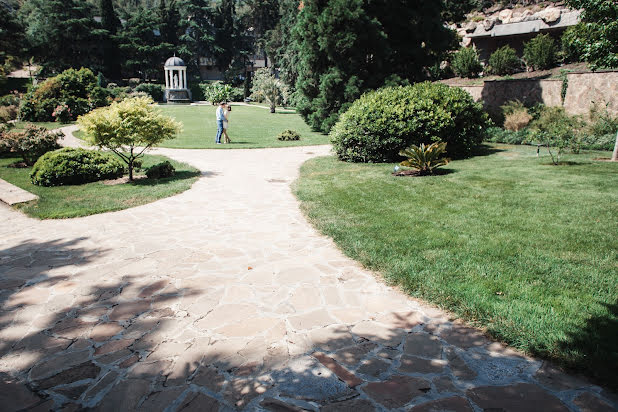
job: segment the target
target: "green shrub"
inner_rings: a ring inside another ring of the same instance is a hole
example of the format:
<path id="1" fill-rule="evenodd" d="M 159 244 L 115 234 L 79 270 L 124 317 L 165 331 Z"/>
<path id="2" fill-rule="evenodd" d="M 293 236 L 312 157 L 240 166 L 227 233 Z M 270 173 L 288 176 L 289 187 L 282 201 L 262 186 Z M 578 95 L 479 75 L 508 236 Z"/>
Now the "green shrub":
<path id="1" fill-rule="evenodd" d="M 241 87 L 233 87 L 230 94 L 230 101 L 235 102 L 243 102 L 244 100 L 244 89 Z"/>
<path id="2" fill-rule="evenodd" d="M 538 35 L 528 42 L 524 44 L 524 52 L 523 56 L 527 66 L 535 70 L 544 70 L 553 67 L 556 61 L 555 41 L 548 33 L 543 35 Z"/>
<path id="3" fill-rule="evenodd" d="M 473 47 L 467 48 L 463 47 L 453 56 L 452 67 L 454 72 L 457 76 L 469 78 L 478 77 L 479 73 L 482 72 L 483 68 L 480 62 L 477 51 Z"/>
<path id="4" fill-rule="evenodd" d="M 300 140 L 300 134 L 296 131 L 289 129 L 287 129 L 282 132 L 277 138 L 278 140 L 283 141 L 296 141 Z"/>
<path id="5" fill-rule="evenodd" d="M 58 140 L 64 137 L 63 132 L 53 132 L 41 127 L 33 125 L 27 125 L 25 129 L 20 131 L 10 131 L 2 133 L 1 138 L 1 145 L 8 149 L 10 152 L 15 153 L 22 157 L 25 163 L 29 165 L 33 165 L 39 157 L 50 151 L 55 150 L 59 148 Z"/>
<path id="6" fill-rule="evenodd" d="M 554 164 L 558 163 L 563 152 L 570 150 L 574 153 L 578 153 L 581 148 L 581 130 L 583 125 L 581 120 L 577 117 L 568 115 L 563 107 L 545 107 L 538 119 L 532 122 L 530 126 L 532 133 L 531 138 L 535 141 L 546 146 Z M 555 156 L 552 147 L 557 150 Z"/>
<path id="7" fill-rule="evenodd" d="M 521 69 L 521 62 L 515 50 L 511 47 L 507 45 L 498 49 L 493 53 L 491 55 L 489 59 L 489 72 L 501 76 L 514 73 Z"/>
<path id="8" fill-rule="evenodd" d="M 499 127 L 490 127 L 487 131 L 487 137 L 486 141 L 496 143 L 502 143 L 507 144 L 518 145 L 525 144 L 530 142 L 530 135 L 528 129 L 523 129 L 518 131 L 514 131 L 503 129 Z"/>
<path id="9" fill-rule="evenodd" d="M 429 175 L 434 173 L 436 169 L 449 163 L 449 159 L 443 158 L 442 156 L 446 151 L 446 143 L 442 142 L 435 142 L 429 145 L 422 143 L 418 146 L 412 145 L 411 147 L 401 151 L 399 155 L 405 157 L 408 159 L 400 163 L 403 167 L 410 167 L 419 171 L 421 175 Z"/>
<path id="10" fill-rule="evenodd" d="M 52 114 L 59 105 L 66 104 L 69 108 L 73 120 L 78 116 L 87 113 L 95 107 L 107 104 L 107 99 L 101 94 L 105 93 L 97 85 L 97 79 L 90 69 L 83 68 L 79 70 L 69 69 L 56 76 L 48 79 L 39 85 L 30 89 L 23 99 L 20 111 L 21 119 L 29 121 L 54 121 Z"/>
<path id="11" fill-rule="evenodd" d="M 209 101 L 213 104 L 217 104 L 223 101 L 230 101 L 232 96 L 232 86 L 225 84 L 221 82 L 217 81 L 212 83 L 201 83 L 200 86 L 203 90 L 204 98 Z"/>
<path id="12" fill-rule="evenodd" d="M 169 161 L 165 161 L 158 164 L 154 165 L 150 167 L 146 170 L 146 176 L 150 179 L 157 179 L 170 177 L 174 175 L 175 169 Z"/>
<path id="13" fill-rule="evenodd" d="M 164 86 L 160 84 L 147 83 L 143 83 L 135 87 L 134 91 L 139 92 L 143 92 L 147 94 L 156 102 L 163 101 L 164 93 Z"/>
<path id="14" fill-rule="evenodd" d="M 19 106 L 20 104 L 20 98 L 18 94 L 7 94 L 7 95 L 0 97 L 0 106 Z"/>
<path id="15" fill-rule="evenodd" d="M 580 23 L 566 29 L 561 38 L 560 58 L 565 63 L 583 62 L 583 44 L 589 36 L 587 25 Z"/>
<path id="16" fill-rule="evenodd" d="M 10 105 L 6 106 L 0 106 L 0 123 L 5 123 L 9 121 L 17 119 L 19 112 L 19 110 L 17 106 L 13 105 Z"/>
<path id="17" fill-rule="evenodd" d="M 94 150 L 89 150 L 78 148 L 65 148 L 59 150 L 47 153 L 39 158 L 39 159 L 34 165 L 30 175 L 32 183 L 41 186 L 50 186 L 73 185 L 87 183 L 107 179 L 114 179 L 122 176 L 124 172 L 124 164 L 114 156 L 108 153 Z"/>
<path id="18" fill-rule="evenodd" d="M 489 118 L 480 104 L 474 102 L 471 96 L 462 89 L 438 83 L 425 82 L 410 86 L 382 89 L 365 94 L 351 105 L 347 112 L 343 114 L 331 132 L 330 137 L 337 155 L 342 160 L 356 162 L 389 162 L 399 160 L 399 152 L 412 145 L 429 144 L 435 141 L 443 141 L 448 143 L 448 152 L 451 157 L 462 157 L 469 156 L 475 147 L 482 142 L 486 129 L 490 124 Z"/>

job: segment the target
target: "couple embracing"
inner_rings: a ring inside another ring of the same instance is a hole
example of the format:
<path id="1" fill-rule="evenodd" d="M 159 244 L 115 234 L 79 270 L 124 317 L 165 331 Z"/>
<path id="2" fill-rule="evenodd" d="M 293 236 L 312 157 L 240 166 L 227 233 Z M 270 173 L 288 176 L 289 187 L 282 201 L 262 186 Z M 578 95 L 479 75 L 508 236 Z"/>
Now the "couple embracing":
<path id="1" fill-rule="evenodd" d="M 229 118 L 231 110 L 231 105 L 225 102 L 221 102 L 219 106 L 216 111 L 217 129 L 216 139 L 215 140 L 216 144 L 221 144 L 221 136 L 224 135 L 224 143 L 232 143 L 227 133 L 228 123 Z"/>

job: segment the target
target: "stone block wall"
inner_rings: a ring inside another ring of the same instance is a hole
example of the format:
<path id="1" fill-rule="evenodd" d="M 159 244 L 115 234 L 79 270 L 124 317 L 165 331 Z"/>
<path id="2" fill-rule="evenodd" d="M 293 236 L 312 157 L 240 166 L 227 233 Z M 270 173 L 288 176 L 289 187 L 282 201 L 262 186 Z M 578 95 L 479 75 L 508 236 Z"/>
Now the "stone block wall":
<path id="1" fill-rule="evenodd" d="M 618 115 L 618 71 L 608 71 L 604 72 L 576 72 L 568 74 L 568 87 L 564 105 L 567 112 L 571 114 L 588 114 L 591 104 L 596 103 L 604 106 L 607 105 L 608 110 L 615 115 Z"/>
<path id="2" fill-rule="evenodd" d="M 483 85 L 473 86 L 458 86 L 470 93 L 475 101 L 482 101 L 487 112 L 494 118 L 499 118 L 501 112 L 500 107 L 508 101 L 519 100 L 526 104 L 542 103 L 548 106 L 559 106 L 563 104 L 561 96 L 562 86 L 562 79 L 515 79 L 513 80 L 485 81 Z M 607 105 L 609 111 L 618 116 L 618 71 L 606 71 L 604 72 L 574 72 L 567 75 L 568 86 L 564 104 L 566 111 L 573 115 L 585 115 L 589 113 L 590 108 L 593 103 Z"/>

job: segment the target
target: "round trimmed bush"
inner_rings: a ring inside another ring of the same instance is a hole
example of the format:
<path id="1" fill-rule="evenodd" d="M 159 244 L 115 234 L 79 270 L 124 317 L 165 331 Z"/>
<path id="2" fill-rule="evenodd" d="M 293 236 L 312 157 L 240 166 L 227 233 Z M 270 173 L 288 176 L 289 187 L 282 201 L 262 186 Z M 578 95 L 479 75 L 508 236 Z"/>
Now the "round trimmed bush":
<path id="1" fill-rule="evenodd" d="M 507 45 L 498 49 L 493 53 L 491 55 L 489 59 L 489 70 L 492 74 L 501 75 L 513 74 L 521 69 L 522 64 L 515 50 L 515 49 Z"/>
<path id="2" fill-rule="evenodd" d="M 41 186 L 50 186 L 73 185 L 87 183 L 107 179 L 113 179 L 121 177 L 124 173 L 124 165 L 118 158 L 111 154 L 99 151 L 76 148 L 66 148 L 47 153 L 39 158 L 34 165 L 30 175 L 32 183 Z"/>
<path id="3" fill-rule="evenodd" d="M 300 135 L 297 131 L 289 129 L 287 129 L 278 135 L 277 139 L 281 141 L 296 141 L 300 140 L 301 136 Z"/>
<path id="4" fill-rule="evenodd" d="M 175 169 L 169 161 L 165 161 L 158 164 L 152 166 L 146 170 L 146 176 L 150 179 L 157 179 L 170 177 L 174 175 Z"/>
<path id="5" fill-rule="evenodd" d="M 459 158 L 470 156 L 475 147 L 483 141 L 486 128 L 490 126 L 489 118 L 479 103 L 475 103 L 470 95 L 462 89 L 438 83 L 425 82 L 410 86 L 381 89 L 364 95 L 356 101 L 351 106 L 341 117 L 330 133 L 330 137 L 337 155 L 341 160 L 355 162 L 392 162 L 400 160 L 399 152 L 412 145 L 429 144 L 436 141 L 446 142 L 448 157 Z"/>

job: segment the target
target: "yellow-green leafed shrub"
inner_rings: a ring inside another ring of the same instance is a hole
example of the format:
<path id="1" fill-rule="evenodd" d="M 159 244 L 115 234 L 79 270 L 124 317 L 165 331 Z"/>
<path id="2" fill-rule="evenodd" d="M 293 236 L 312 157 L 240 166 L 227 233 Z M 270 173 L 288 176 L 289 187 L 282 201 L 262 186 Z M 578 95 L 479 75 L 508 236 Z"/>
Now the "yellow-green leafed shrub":
<path id="1" fill-rule="evenodd" d="M 89 150 L 78 148 L 66 148 L 47 153 L 39 158 L 39 159 L 34 165 L 30 175 L 32 183 L 41 186 L 50 186 L 73 185 L 87 183 L 107 179 L 114 179 L 122 176 L 124 172 L 124 167 L 123 163 L 111 154 L 93 150 Z"/>
<path id="2" fill-rule="evenodd" d="M 128 98 L 120 102 L 116 102 L 109 106 L 97 109 L 79 118 L 78 123 L 81 129 L 85 132 L 87 141 L 93 145 L 110 150 L 120 157 L 128 166 L 130 179 L 132 180 L 134 163 L 146 150 L 161 143 L 162 141 L 175 138 L 181 130 L 181 124 L 170 117 L 162 114 L 158 108 L 152 105 L 152 101 L 149 97 Z"/>
<path id="3" fill-rule="evenodd" d="M 448 152 L 451 157 L 459 158 L 469 156 L 485 136 L 485 130 L 490 124 L 489 118 L 479 103 L 475 103 L 470 95 L 462 89 L 438 83 L 425 82 L 403 87 L 386 88 L 365 94 L 351 105 L 347 112 L 343 114 L 329 135 L 335 151 L 340 160 L 355 162 L 385 162 L 400 161 L 399 152 L 412 145 L 430 144 L 436 141 L 448 142 Z"/>

